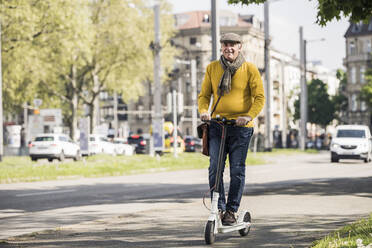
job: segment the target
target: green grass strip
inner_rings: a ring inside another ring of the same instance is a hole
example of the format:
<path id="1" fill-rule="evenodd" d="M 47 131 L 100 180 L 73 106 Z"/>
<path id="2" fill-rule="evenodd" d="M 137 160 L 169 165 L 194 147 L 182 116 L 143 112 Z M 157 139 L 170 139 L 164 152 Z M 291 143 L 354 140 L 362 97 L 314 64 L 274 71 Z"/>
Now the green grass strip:
<path id="1" fill-rule="evenodd" d="M 311 247 L 316 248 L 368 248 L 372 247 L 372 212 L 369 217 L 370 218 L 362 219 L 349 225 L 347 225 L 340 229 L 330 234 L 321 240 L 313 242 Z"/>
<path id="2" fill-rule="evenodd" d="M 146 155 L 122 156 L 98 155 L 87 157 L 80 161 L 75 162 L 71 160 L 66 160 L 63 162 L 52 161 L 51 163 L 46 160 L 40 160 L 36 162 L 32 162 L 30 158 L 25 156 L 17 157 L 4 157 L 2 162 L 0 162 L 0 183 L 26 182 L 51 180 L 68 178 L 114 176 L 167 171 L 197 169 L 209 168 L 209 158 L 199 153 L 182 153 L 176 158 L 171 154 L 168 153 L 160 157 L 153 157 Z M 297 150 L 275 150 L 271 153 L 248 153 L 246 165 L 261 165 L 269 162 L 264 158 L 273 154 L 298 154 Z"/>

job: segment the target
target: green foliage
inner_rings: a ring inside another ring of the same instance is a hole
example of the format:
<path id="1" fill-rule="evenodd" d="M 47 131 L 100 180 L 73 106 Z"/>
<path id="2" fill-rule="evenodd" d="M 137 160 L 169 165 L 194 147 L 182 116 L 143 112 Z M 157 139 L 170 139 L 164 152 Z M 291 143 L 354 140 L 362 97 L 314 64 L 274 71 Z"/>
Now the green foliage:
<path id="1" fill-rule="evenodd" d="M 365 101 L 371 110 L 372 108 L 372 69 L 368 69 L 365 76 L 366 83 L 367 82 L 363 87 L 361 91 L 361 99 Z"/>
<path id="2" fill-rule="evenodd" d="M 153 58 L 149 45 L 154 36 L 153 25 L 153 10 L 146 0 L 136 0 L 126 1 L 118 0 L 106 1 L 102 0 L 92 1 L 58 0 L 3 0 L 1 4 L 0 12 L 2 25 L 4 112 L 14 114 L 20 111 L 24 102 L 31 103 L 34 98 L 43 98 L 42 108 L 58 107 L 63 109 L 66 123 L 70 125 L 71 129 L 76 128 L 76 120 L 81 110 L 82 102 L 92 104 L 101 91 L 115 91 L 122 95 L 124 100 L 134 99 L 143 94 L 142 82 L 152 77 L 153 65 Z M 169 5 L 165 1 L 161 1 L 162 70 L 166 73 L 172 67 L 175 50 L 167 41 L 173 36 L 175 31 Z"/>
<path id="3" fill-rule="evenodd" d="M 355 0 L 351 1 L 339 0 L 318 0 L 318 12 L 316 21 L 319 25 L 324 26 L 329 22 L 334 19 L 339 20 L 343 17 L 349 17 L 350 21 L 354 22 L 363 21 L 368 22 L 372 14 L 372 1 L 368 0 Z M 236 4 L 240 3 L 245 5 L 254 4 L 260 4 L 265 2 L 265 0 L 227 0 L 231 4 Z"/>
<path id="4" fill-rule="evenodd" d="M 346 114 L 348 107 L 348 99 L 346 95 L 347 77 L 346 73 L 342 70 L 338 68 L 336 75 L 336 76 L 340 81 L 339 87 L 337 92 L 335 96 L 331 98 L 334 105 L 335 111 L 335 118 L 340 122 L 338 123 L 343 123 L 344 121 L 342 117 Z"/>
<path id="5" fill-rule="evenodd" d="M 324 126 L 328 125 L 334 118 L 334 105 L 330 98 L 329 94 L 327 92 L 327 85 L 318 79 L 313 79 L 308 85 L 308 122 Z M 294 104 L 295 110 L 294 119 L 296 120 L 300 119 L 300 99 L 297 99 Z"/>

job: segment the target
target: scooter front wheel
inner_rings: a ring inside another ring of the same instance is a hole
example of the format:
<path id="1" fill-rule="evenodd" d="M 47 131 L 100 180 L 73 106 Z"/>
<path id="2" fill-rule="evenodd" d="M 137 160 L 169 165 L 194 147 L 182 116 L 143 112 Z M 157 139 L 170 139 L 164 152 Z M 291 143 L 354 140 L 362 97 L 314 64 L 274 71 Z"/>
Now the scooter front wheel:
<path id="1" fill-rule="evenodd" d="M 214 231 L 215 227 L 215 221 L 208 221 L 205 228 L 205 240 L 206 244 L 213 244 L 215 240 L 215 235 Z"/>
<path id="2" fill-rule="evenodd" d="M 250 230 L 250 226 L 247 227 L 239 230 L 240 235 L 243 236 L 247 236 Z M 243 222 L 250 222 L 251 224 L 251 216 L 249 212 L 246 212 L 243 219 Z"/>

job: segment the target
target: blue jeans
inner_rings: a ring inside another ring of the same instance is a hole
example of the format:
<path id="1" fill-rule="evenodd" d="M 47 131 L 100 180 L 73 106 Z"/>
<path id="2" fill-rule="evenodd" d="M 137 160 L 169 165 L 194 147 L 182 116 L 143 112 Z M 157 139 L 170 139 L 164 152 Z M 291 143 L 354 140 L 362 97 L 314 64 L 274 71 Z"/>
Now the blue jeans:
<path id="1" fill-rule="evenodd" d="M 229 210 L 235 212 L 237 212 L 240 205 L 245 183 L 245 164 L 250 140 L 253 134 L 253 128 L 234 126 L 227 126 L 227 132 L 224 152 L 222 173 L 220 182 L 218 208 L 223 211 Z M 222 130 L 222 126 L 212 121 L 209 128 L 209 152 L 210 156 L 209 177 L 209 185 L 211 189 L 214 187 L 217 172 L 218 160 L 218 156 L 221 139 Z M 230 172 L 230 184 L 227 201 L 227 205 L 226 203 L 223 179 L 223 171 L 224 171 L 227 154 L 229 154 Z"/>

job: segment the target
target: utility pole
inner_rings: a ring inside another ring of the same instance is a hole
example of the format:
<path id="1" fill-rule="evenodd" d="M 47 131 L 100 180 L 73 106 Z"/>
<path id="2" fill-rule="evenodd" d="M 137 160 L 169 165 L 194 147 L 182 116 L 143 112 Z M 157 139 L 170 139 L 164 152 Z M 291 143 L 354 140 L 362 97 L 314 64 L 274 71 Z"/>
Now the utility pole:
<path id="1" fill-rule="evenodd" d="M 192 100 L 192 135 L 195 137 L 197 137 L 197 90 L 196 83 L 197 85 L 196 78 L 196 63 L 195 59 L 192 59 L 191 62 L 191 82 Z"/>
<path id="2" fill-rule="evenodd" d="M 113 111 L 114 117 L 114 137 L 115 139 L 118 135 L 118 96 L 116 91 L 115 90 L 113 99 L 114 103 L 114 107 Z"/>
<path id="3" fill-rule="evenodd" d="M 26 101 L 24 104 L 24 143 L 27 148 L 28 140 L 28 105 Z"/>
<path id="4" fill-rule="evenodd" d="M 211 4 L 212 20 L 212 61 L 217 60 L 219 52 L 219 37 L 220 33 L 219 20 L 218 4 L 218 0 L 211 0 Z"/>
<path id="5" fill-rule="evenodd" d="M 307 88 L 305 76 L 305 52 L 304 54 L 305 48 L 305 44 L 303 38 L 303 28 L 301 25 L 299 29 L 300 41 L 300 71 L 301 75 L 300 82 L 301 87 L 300 106 L 300 146 L 301 150 L 305 150 L 306 137 L 307 137 L 306 133 L 307 111 L 307 100 L 306 96 Z"/>
<path id="6" fill-rule="evenodd" d="M 178 132 L 177 127 L 178 129 L 177 118 L 177 94 L 176 90 L 173 90 L 172 95 L 173 116 L 173 147 L 174 157 L 178 157 L 177 152 L 178 138 Z"/>
<path id="7" fill-rule="evenodd" d="M 2 161 L 3 153 L 3 116 L 2 91 L 2 59 L 1 55 L 2 51 L 1 36 L 1 31 L 2 33 L 1 26 L 1 18 L 0 20 L 0 162 Z"/>
<path id="8" fill-rule="evenodd" d="M 161 94 L 161 81 L 160 83 L 161 75 L 161 69 L 160 52 L 161 48 L 160 43 L 160 6 L 158 1 L 155 1 L 154 12 L 154 25 L 155 37 L 153 46 L 154 54 L 154 110 L 155 110 L 152 127 L 154 144 L 154 152 L 161 154 L 163 151 L 163 126 L 162 117 Z"/>
<path id="9" fill-rule="evenodd" d="M 265 73 L 265 82 L 264 86 L 265 90 L 265 139 L 264 146 L 265 144 L 265 151 L 271 151 L 272 147 L 271 136 L 272 136 L 271 131 L 271 94 L 270 71 L 270 52 L 269 47 L 270 43 L 269 30 L 269 2 L 265 0 L 264 7 L 264 32 L 265 38 L 264 51 Z"/>

